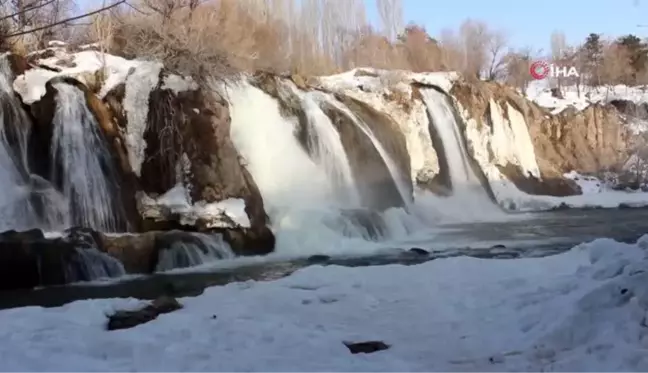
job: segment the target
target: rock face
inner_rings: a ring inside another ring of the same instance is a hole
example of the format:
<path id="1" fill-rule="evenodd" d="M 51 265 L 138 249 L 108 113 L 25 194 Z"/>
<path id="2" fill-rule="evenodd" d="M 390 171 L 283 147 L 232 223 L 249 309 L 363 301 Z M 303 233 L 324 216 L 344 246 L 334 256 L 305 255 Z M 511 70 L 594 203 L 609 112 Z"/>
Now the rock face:
<path id="1" fill-rule="evenodd" d="M 114 203 L 125 216 L 117 230 L 138 234 L 118 236 L 99 234 L 68 234 L 64 241 L 45 240 L 41 237 L 21 236 L 29 250 L 7 237 L 9 250 L 17 268 L 25 268 L 41 257 L 56 263 L 75 262 L 80 243 L 118 259 L 128 273 L 152 273 L 169 249 L 182 243 L 197 246 L 195 232 L 220 235 L 237 255 L 264 255 L 274 250 L 275 242 L 261 193 L 230 137 L 231 121 L 229 105 L 218 82 L 200 82 L 174 74 L 159 63 L 149 62 L 121 60 L 107 68 L 105 59 L 87 71 L 81 71 L 95 52 L 70 53 L 60 44 L 25 58 L 10 55 L 3 66 L 5 75 L 17 75 L 13 85 L 29 115 L 30 131 L 5 125 L 8 138 L 18 145 L 19 134 L 29 133 L 29 168 L 29 183 L 62 187 L 53 175 L 62 167 L 61 160 L 51 156 L 58 90 L 63 83 L 79 89 L 109 151 L 109 162 L 99 167 L 107 180 L 116 185 Z M 436 126 L 450 123 L 432 123 L 440 107 L 427 109 L 425 99 L 432 100 L 429 89 L 443 92 L 455 118 L 462 142 L 468 151 L 468 162 L 493 200 L 499 198 L 494 187 L 505 182 L 528 194 L 566 196 L 582 193 L 576 183 L 562 176 L 567 172 L 594 173 L 618 168 L 628 157 L 630 140 L 621 114 L 647 117 L 645 107 L 619 101 L 555 115 L 527 100 L 512 88 L 492 82 L 467 82 L 445 73 L 416 74 L 407 72 L 358 69 L 336 76 L 305 79 L 298 76 L 254 75 L 249 82 L 278 100 L 281 115 L 298 123 L 293 134 L 318 167 L 330 167 L 315 159 L 325 146 L 317 136 L 327 136 L 326 151 L 339 155 L 343 150 L 353 183 L 358 187 L 361 201 L 348 209 L 363 208 L 377 214 L 391 207 L 407 207 L 417 192 L 424 190 L 447 196 L 453 189 L 442 140 Z M 367 226 L 370 239 L 378 239 L 387 229 L 355 214 L 347 220 L 358 226 Z M 60 283 L 63 273 L 48 275 L 26 275 L 25 284 Z M 322 132 L 311 123 L 313 111 L 327 116 L 331 123 L 323 121 L 328 132 Z M 50 248 L 59 245 L 62 253 L 50 257 Z M 15 105 L 13 116 L 24 114 L 20 105 Z M 5 88 L 3 99 L 8 102 L 10 90 Z M 341 208 L 340 216 L 350 215 Z M 334 168 L 342 163 L 336 157 Z"/>
<path id="2" fill-rule="evenodd" d="M 27 72 L 31 76 L 21 75 L 14 85 L 32 123 L 28 142 L 30 171 L 45 182 L 50 182 L 60 189 L 56 180 L 50 180 L 61 166 L 51 155 L 57 99 L 56 84 L 68 84 L 82 90 L 86 99 L 84 103 L 98 124 L 102 138 L 110 152 L 110 166 L 103 168 L 102 173 L 112 168 L 115 173 L 105 175 L 106 179 L 115 184 L 117 197 L 113 207 L 123 210 L 124 220 L 117 230 L 132 233 L 175 229 L 221 233 L 238 255 L 265 255 L 274 249 L 275 239 L 270 229 L 260 193 L 252 177 L 243 165 L 235 147 L 229 138 L 230 120 L 227 102 L 206 84 L 200 87 L 190 79 L 181 77 L 162 69 L 159 75 L 148 79 L 157 82 L 143 99 L 145 105 L 141 105 L 142 97 L 137 84 L 117 84 L 107 81 L 106 69 L 68 73 L 64 69 L 82 64 L 66 46 L 56 46 L 25 58 L 11 56 L 7 60 L 6 73 L 18 76 Z M 140 208 L 142 198 L 149 199 L 159 197 L 178 185 L 187 190 L 187 203 L 199 205 L 205 210 L 216 202 L 241 200 L 248 224 L 231 223 L 214 225 L 209 216 L 196 218 L 188 224 L 178 212 L 163 208 L 153 218 Z M 125 238 L 105 241 L 106 251 L 123 262 L 129 272 L 150 273 L 157 260 L 155 245 L 146 242 L 155 240 L 159 234 L 143 234 L 139 240 Z M 133 139 L 145 145 L 140 164 L 132 163 L 131 146 L 133 142 L 132 129 L 139 125 L 143 129 L 140 139 Z M 127 73 L 132 75 L 141 66 L 134 62 Z M 133 108 L 140 110 L 144 120 L 133 114 Z M 140 75 L 147 75 L 146 64 Z M 40 74 L 43 87 L 38 87 Z M 8 136 L 16 137 L 13 132 L 8 132 Z M 85 54 L 82 58 L 96 58 Z"/>
<path id="3" fill-rule="evenodd" d="M 274 236 L 267 226 L 268 222 L 260 192 L 248 171 L 241 163 L 241 159 L 229 136 L 230 120 L 228 106 L 216 91 L 209 91 L 207 87 L 200 87 L 194 82 L 162 70 L 158 85 L 150 92 L 149 106 L 143 140 L 146 144 L 145 156 L 141 168 L 139 183 L 142 191 L 150 196 L 161 195 L 177 185 L 184 185 L 189 194 L 190 202 L 212 203 L 238 197 L 245 202 L 245 210 L 250 222 L 249 228 L 235 226 L 219 229 L 237 253 L 255 255 L 272 251 L 274 247 Z M 111 108 L 121 129 L 130 126 L 124 105 L 126 87 L 122 84 L 117 86 L 107 94 L 105 101 Z M 166 227 L 194 230 L 206 230 L 209 223 L 199 219 L 196 227 L 183 227 L 178 217 L 169 214 L 160 218 L 152 219 L 145 218 L 143 230 L 156 230 Z"/>
<path id="4" fill-rule="evenodd" d="M 606 169 L 615 170 L 628 158 L 628 132 L 616 109 L 611 105 L 592 105 L 581 111 L 567 110 L 555 115 L 527 100 L 511 88 L 497 83 L 482 82 L 475 84 L 456 84 L 451 91 L 471 118 L 475 119 L 478 126 L 489 127 L 485 133 L 493 133 L 492 110 L 491 101 L 495 103 L 505 115 L 512 112 L 521 113 L 530 135 L 540 175 L 528 175 L 519 164 L 500 162 L 497 166 L 502 174 L 515 183 L 518 188 L 530 194 L 544 194 L 558 196 L 564 196 L 581 193 L 580 188 L 571 181 L 566 179 L 561 175 L 572 170 L 584 173 L 596 173 Z M 497 163 L 497 159 L 492 153 L 489 161 Z M 514 111 L 506 109 L 509 105 Z"/>

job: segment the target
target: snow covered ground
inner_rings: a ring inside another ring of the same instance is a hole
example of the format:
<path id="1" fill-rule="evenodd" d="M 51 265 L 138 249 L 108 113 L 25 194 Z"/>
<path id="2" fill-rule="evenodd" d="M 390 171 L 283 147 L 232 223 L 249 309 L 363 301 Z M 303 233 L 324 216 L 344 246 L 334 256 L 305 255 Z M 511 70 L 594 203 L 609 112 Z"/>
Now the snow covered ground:
<path id="1" fill-rule="evenodd" d="M 119 308 L 137 306 L 139 302 L 131 299 L 82 301 L 51 309 L 33 307 L 0 311 L 0 366 L 1 370 L 94 371 L 482 371 L 524 370 L 539 371 L 624 371 L 648 369 L 646 313 L 648 306 L 648 234 L 634 246 L 603 239 L 580 245 L 563 254 L 544 258 L 510 260 L 478 259 L 461 257 L 434 261 L 419 265 L 354 268 L 312 266 L 277 281 L 236 283 L 208 289 L 199 297 L 181 299 L 184 308 L 132 329 L 104 331 L 105 314 Z M 351 354 L 342 341 L 357 342 L 380 339 L 392 348 L 371 354 Z"/>
<path id="2" fill-rule="evenodd" d="M 641 86 L 635 87 L 631 87 L 623 85 L 594 87 L 586 86 L 580 86 L 580 93 L 576 86 L 565 86 L 561 88 L 564 98 L 560 99 L 553 97 L 549 88 L 549 82 L 546 80 L 537 80 L 531 82 L 527 88 L 525 94 L 530 100 L 534 101 L 540 106 L 553 109 L 554 114 L 558 113 L 570 106 L 574 107 L 578 110 L 582 110 L 591 104 L 608 102 L 614 100 L 627 100 L 636 103 L 648 103 L 648 87 Z"/>
<path id="3" fill-rule="evenodd" d="M 582 175 L 573 171 L 564 175 L 565 178 L 574 180 L 582 189 L 582 194 L 578 195 L 563 197 L 540 195 L 530 195 L 520 190 L 509 180 L 491 181 L 491 187 L 500 205 L 510 210 L 523 212 L 542 211 L 550 210 L 558 207 L 567 206 L 571 208 L 617 208 L 621 206 L 638 207 L 648 207 L 648 192 L 638 191 L 624 191 L 614 190 L 611 184 L 592 176 Z"/>

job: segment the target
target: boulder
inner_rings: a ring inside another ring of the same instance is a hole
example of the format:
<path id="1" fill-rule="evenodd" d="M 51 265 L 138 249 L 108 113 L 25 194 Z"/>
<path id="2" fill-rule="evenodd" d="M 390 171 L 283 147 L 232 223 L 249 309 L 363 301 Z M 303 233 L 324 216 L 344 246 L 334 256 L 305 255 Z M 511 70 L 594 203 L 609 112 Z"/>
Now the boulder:
<path id="1" fill-rule="evenodd" d="M 112 314 L 107 316 L 108 318 L 106 329 L 110 331 L 131 328 L 146 323 L 155 319 L 160 315 L 172 312 L 184 308 L 175 298 L 162 296 L 156 299 L 149 304 L 139 309 L 133 310 L 119 310 Z"/>
<path id="2" fill-rule="evenodd" d="M 101 248 L 95 239 L 97 233 L 87 229 L 75 229 L 67 230 L 62 237 L 46 238 L 41 230 L 31 230 L 22 232 L 8 231 L 0 234 L 0 290 L 5 291 L 9 290 L 30 289 L 40 286 L 62 285 L 74 282 L 94 280 L 100 274 L 117 276 L 122 274 L 120 268 L 116 268 L 116 263 L 106 258 L 101 257 Z"/>

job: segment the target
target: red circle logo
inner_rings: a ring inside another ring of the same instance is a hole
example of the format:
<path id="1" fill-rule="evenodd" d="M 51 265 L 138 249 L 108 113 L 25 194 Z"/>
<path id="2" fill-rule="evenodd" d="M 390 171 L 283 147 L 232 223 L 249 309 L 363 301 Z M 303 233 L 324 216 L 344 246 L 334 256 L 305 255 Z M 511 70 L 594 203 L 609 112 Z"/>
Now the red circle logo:
<path id="1" fill-rule="evenodd" d="M 532 63 L 530 67 L 530 73 L 533 78 L 537 80 L 543 79 L 547 77 L 549 74 L 550 69 L 548 64 L 546 62 L 542 61 L 537 61 L 533 63 Z"/>

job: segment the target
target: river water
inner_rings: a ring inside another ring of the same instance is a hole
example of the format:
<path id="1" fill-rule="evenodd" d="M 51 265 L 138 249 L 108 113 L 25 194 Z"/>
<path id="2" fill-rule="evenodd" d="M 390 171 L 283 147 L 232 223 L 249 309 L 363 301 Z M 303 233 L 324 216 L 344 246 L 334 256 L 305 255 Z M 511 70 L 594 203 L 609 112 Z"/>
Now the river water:
<path id="1" fill-rule="evenodd" d="M 317 256 L 295 260 L 272 260 L 248 262 L 235 267 L 204 268 L 142 276 L 132 276 L 108 283 L 85 283 L 0 294 L 0 309 L 36 305 L 48 307 L 59 306 L 72 301 L 86 299 L 129 297 L 144 299 L 153 299 L 162 295 L 181 297 L 200 295 L 206 287 L 248 280 L 267 281 L 287 276 L 299 269 L 311 265 L 364 266 L 394 264 L 411 265 L 452 256 L 470 256 L 482 258 L 513 259 L 524 257 L 539 257 L 561 253 L 582 242 L 604 237 L 624 242 L 634 242 L 648 231 L 648 209 L 593 209 L 556 211 L 532 214 L 504 222 L 486 222 L 444 225 L 434 238 L 425 240 L 421 239 L 405 243 L 399 247 L 410 247 L 410 250 L 398 249 L 375 255 L 360 257 L 337 257 Z"/>

